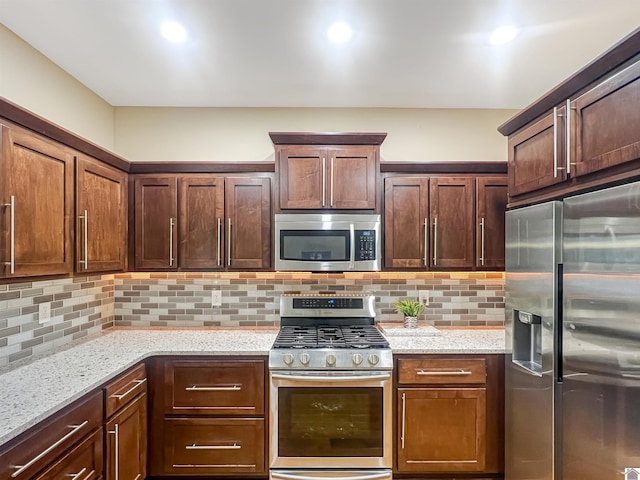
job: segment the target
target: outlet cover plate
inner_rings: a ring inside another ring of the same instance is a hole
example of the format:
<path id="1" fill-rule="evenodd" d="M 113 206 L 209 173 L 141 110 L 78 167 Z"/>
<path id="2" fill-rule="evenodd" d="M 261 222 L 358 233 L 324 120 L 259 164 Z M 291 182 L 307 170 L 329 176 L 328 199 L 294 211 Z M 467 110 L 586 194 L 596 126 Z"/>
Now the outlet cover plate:
<path id="1" fill-rule="evenodd" d="M 429 305 L 429 291 L 425 290 L 419 290 L 418 292 L 419 302 L 427 306 Z"/>
<path id="2" fill-rule="evenodd" d="M 219 290 L 212 290 L 211 295 L 211 302 L 213 307 L 218 307 L 222 306 L 222 292 Z"/>
<path id="3" fill-rule="evenodd" d="M 42 324 L 49 322 L 51 319 L 51 304 L 49 303 L 40 303 L 38 307 L 38 311 L 39 315 L 38 314 L 39 323 Z"/>

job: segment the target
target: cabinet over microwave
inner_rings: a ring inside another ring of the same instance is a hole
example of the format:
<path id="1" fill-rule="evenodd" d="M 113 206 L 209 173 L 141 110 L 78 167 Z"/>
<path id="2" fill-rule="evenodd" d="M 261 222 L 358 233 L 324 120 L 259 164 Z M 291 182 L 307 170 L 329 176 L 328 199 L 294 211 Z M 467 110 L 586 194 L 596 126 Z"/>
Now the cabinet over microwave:
<path id="1" fill-rule="evenodd" d="M 275 214 L 275 269 L 286 271 L 380 271 L 381 261 L 380 215 L 370 214 Z"/>

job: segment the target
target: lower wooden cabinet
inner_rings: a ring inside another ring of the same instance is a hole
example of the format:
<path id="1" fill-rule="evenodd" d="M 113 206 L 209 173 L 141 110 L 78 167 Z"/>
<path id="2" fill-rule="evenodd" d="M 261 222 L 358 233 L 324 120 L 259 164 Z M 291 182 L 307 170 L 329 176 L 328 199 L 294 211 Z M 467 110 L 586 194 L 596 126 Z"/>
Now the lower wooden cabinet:
<path id="1" fill-rule="evenodd" d="M 36 480 L 67 480 L 71 479 L 82 480 L 93 480 L 102 478 L 103 470 L 103 430 L 99 429 L 70 451 L 36 478 Z"/>
<path id="2" fill-rule="evenodd" d="M 106 480 L 138 480 L 146 478 L 147 448 L 147 397 L 145 393 L 137 397 L 110 419 L 106 424 Z"/>

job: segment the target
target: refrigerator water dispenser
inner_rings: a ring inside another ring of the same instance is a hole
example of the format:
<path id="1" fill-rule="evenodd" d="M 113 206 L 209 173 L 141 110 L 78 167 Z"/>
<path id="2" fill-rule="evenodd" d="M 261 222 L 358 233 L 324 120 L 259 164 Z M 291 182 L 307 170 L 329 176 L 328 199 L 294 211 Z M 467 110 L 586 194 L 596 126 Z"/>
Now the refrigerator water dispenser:
<path id="1" fill-rule="evenodd" d="M 541 316 L 526 312 L 517 310 L 513 310 L 514 314 L 513 325 L 513 349 L 512 356 L 513 362 L 535 375 L 542 376 L 542 341 Z"/>

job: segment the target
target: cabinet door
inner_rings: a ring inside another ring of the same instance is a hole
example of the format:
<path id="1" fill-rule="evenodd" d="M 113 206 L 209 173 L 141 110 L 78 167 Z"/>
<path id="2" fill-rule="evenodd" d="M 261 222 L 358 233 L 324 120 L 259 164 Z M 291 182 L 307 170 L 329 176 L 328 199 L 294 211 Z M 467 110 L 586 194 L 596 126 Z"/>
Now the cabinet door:
<path id="1" fill-rule="evenodd" d="M 567 177 L 565 150 L 565 107 L 560 107 L 555 116 L 551 113 L 532 125 L 528 126 L 520 132 L 509 137 L 508 144 L 508 157 L 509 195 L 514 196 L 533 191 L 565 181 Z"/>
<path id="2" fill-rule="evenodd" d="M 180 231 L 179 252 L 180 264 L 181 268 L 203 268 L 210 269 L 223 267 L 224 179 L 223 177 L 198 176 L 184 176 L 179 179 L 180 212 L 179 219 Z"/>
<path id="3" fill-rule="evenodd" d="M 326 157 L 327 153 L 326 148 L 311 146 L 291 146 L 282 148 L 278 152 L 279 192 L 281 209 L 316 209 L 328 207 L 326 191 L 327 187 Z"/>
<path id="4" fill-rule="evenodd" d="M 1 277 L 33 276 L 71 273 L 73 269 L 73 231 L 71 225 L 73 210 L 73 152 L 62 145 L 17 127 L 0 126 L 2 130 L 0 168 L 1 242 Z"/>
<path id="5" fill-rule="evenodd" d="M 269 177 L 227 177 L 225 183 L 225 204 L 227 220 L 226 224 L 227 258 L 227 266 L 231 268 L 248 269 L 261 269 L 270 267 L 271 235 L 271 204 L 270 181 Z"/>
<path id="6" fill-rule="evenodd" d="M 484 388 L 423 388 L 419 389 L 398 389 L 398 472 L 473 472 L 482 471 L 485 467 L 486 397 Z"/>
<path id="7" fill-rule="evenodd" d="M 177 178 L 172 176 L 135 177 L 135 268 L 140 269 L 177 269 L 177 238 L 178 234 L 177 215 Z"/>
<path id="8" fill-rule="evenodd" d="M 481 177 L 476 179 L 476 267 L 483 268 L 504 268 L 505 264 L 505 216 L 507 201 L 507 177 Z"/>
<path id="9" fill-rule="evenodd" d="M 434 268 L 455 268 L 474 267 L 474 194 L 474 182 L 472 177 L 444 177 L 430 179 L 430 203 L 431 237 L 430 266 Z"/>
<path id="10" fill-rule="evenodd" d="M 106 425 L 107 432 L 106 449 L 106 480 L 137 480 L 146 478 L 147 438 L 147 394 L 142 394 L 121 411 L 110 419 Z"/>
<path id="11" fill-rule="evenodd" d="M 127 244 L 127 174 L 81 154 L 76 160 L 76 259 L 78 272 L 126 271 Z"/>
<path id="12" fill-rule="evenodd" d="M 575 174 L 579 176 L 598 171 L 611 166 L 640 159 L 640 73 L 640 62 L 637 62 L 599 85 L 572 102 L 572 114 L 575 114 L 575 159 L 570 159 L 575 166 Z"/>
<path id="13" fill-rule="evenodd" d="M 375 209 L 376 205 L 377 164 L 376 159 L 377 147 L 369 146 L 349 146 L 340 148 L 333 148 L 328 150 L 329 164 L 329 170 L 328 174 L 329 180 L 328 188 L 329 204 L 330 208 L 343 209 Z"/>
<path id="14" fill-rule="evenodd" d="M 391 177 L 385 179 L 385 191 L 384 195 L 385 207 L 385 268 L 427 268 L 428 264 L 429 208 L 429 179 L 424 177 Z"/>

